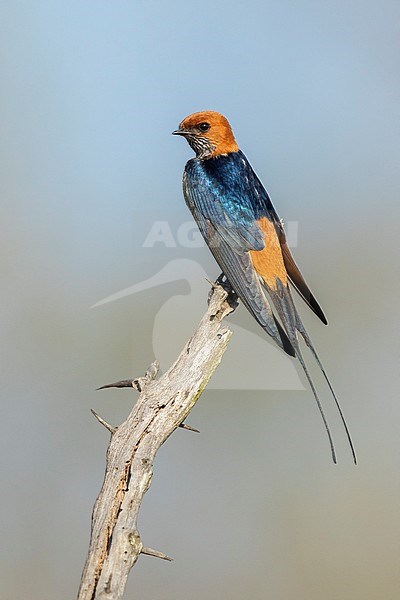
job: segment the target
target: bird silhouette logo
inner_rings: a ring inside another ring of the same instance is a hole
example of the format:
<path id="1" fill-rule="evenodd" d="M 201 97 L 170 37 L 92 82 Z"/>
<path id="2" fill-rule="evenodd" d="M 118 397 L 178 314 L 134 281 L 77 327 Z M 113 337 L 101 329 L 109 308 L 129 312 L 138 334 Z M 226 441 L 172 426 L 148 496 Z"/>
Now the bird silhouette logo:
<path id="1" fill-rule="evenodd" d="M 169 262 L 157 273 L 145 280 L 123 289 L 95 303 L 91 308 L 95 308 L 113 302 L 119 301 L 140 293 L 145 293 L 173 282 L 186 281 L 188 293 L 174 295 L 166 299 L 154 318 L 152 338 L 153 355 L 160 361 L 161 369 L 166 370 L 173 363 L 204 312 L 208 277 L 206 272 L 198 262 L 190 259 L 176 259 Z M 304 387 L 293 363 L 264 336 L 254 333 L 239 323 L 240 316 L 227 319 L 234 334 L 234 342 L 229 345 L 223 360 L 208 384 L 208 389 L 223 390 L 303 390 Z M 259 364 L 267 364 L 269 369 L 259 368 Z"/>

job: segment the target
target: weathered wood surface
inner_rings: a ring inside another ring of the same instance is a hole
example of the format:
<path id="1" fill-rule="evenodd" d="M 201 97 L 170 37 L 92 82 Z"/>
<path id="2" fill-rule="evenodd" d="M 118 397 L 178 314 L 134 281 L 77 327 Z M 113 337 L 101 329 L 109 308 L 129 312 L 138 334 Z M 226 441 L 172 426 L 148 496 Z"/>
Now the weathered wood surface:
<path id="1" fill-rule="evenodd" d="M 134 387 L 140 391 L 140 395 L 128 418 L 117 428 L 112 427 L 94 413 L 100 422 L 111 431 L 111 438 L 107 453 L 105 477 L 102 488 L 94 506 L 90 545 L 77 600 L 116 600 L 122 598 L 128 574 L 142 552 L 168 560 L 172 560 L 163 553 L 144 546 L 137 528 L 137 517 L 143 497 L 150 485 L 153 472 L 153 461 L 159 448 L 177 427 L 181 426 L 203 391 L 225 352 L 231 333 L 222 323 L 223 318 L 236 308 L 236 297 L 219 285 L 215 285 L 211 294 L 208 308 L 195 333 L 186 344 L 177 360 L 164 375 L 155 380 L 158 368 L 155 362 L 143 378 L 110 384 L 116 387 Z"/>

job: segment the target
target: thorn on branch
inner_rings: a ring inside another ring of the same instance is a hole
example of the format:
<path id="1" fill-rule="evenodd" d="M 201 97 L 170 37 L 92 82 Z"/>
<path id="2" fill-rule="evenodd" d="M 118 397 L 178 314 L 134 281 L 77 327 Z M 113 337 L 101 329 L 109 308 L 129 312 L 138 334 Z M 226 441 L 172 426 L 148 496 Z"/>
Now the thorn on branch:
<path id="1" fill-rule="evenodd" d="M 141 552 L 141 554 L 144 554 L 156 557 L 165 560 L 170 561 L 174 560 L 173 559 L 164 553 L 153 549 L 152 548 L 148 548 L 142 547 Z"/>
<path id="2" fill-rule="evenodd" d="M 115 388 L 129 388 L 131 387 L 135 389 L 139 392 L 143 390 L 146 385 L 156 377 L 160 366 L 158 361 L 154 361 L 149 367 L 143 377 L 132 379 L 127 379 L 112 383 L 104 385 L 96 389 L 96 391 L 104 389 Z"/>
<path id="3" fill-rule="evenodd" d="M 184 423 L 182 423 L 178 426 L 181 428 L 190 431 L 198 433 L 200 433 L 200 431 L 199 430 L 192 427 L 191 426 Z"/>
<path id="4" fill-rule="evenodd" d="M 120 388 L 135 387 L 134 382 L 138 380 L 127 379 L 129 380 L 123 380 L 116 382 L 104 385 L 98 388 L 96 388 L 96 391 L 104 389 L 113 388 Z"/>
<path id="5" fill-rule="evenodd" d="M 91 410 L 92 413 L 99 422 L 101 424 L 113 434 L 116 432 L 117 428 L 112 426 L 108 423 L 101 417 L 92 409 Z"/>

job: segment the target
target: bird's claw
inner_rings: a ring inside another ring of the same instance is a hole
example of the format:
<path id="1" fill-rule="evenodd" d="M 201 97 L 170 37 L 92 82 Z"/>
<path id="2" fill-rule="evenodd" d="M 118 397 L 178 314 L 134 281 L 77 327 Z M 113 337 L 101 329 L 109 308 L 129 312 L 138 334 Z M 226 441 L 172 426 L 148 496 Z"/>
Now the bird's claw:
<path id="1" fill-rule="evenodd" d="M 223 271 L 212 285 L 212 289 L 210 291 L 208 295 L 208 305 L 210 303 L 213 293 L 215 287 L 220 286 L 224 289 L 227 294 L 227 300 L 232 306 L 237 305 L 238 301 L 238 297 L 236 293 L 233 289 L 229 281 Z"/>

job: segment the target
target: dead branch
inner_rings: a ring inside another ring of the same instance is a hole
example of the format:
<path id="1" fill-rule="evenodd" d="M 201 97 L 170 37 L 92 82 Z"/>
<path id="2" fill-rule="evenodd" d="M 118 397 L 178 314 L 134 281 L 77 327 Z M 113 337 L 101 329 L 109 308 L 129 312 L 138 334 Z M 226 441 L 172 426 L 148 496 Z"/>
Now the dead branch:
<path id="1" fill-rule="evenodd" d="M 198 431 L 183 422 L 195 404 L 221 360 L 232 332 L 222 325 L 223 318 L 235 309 L 238 300 L 228 287 L 214 284 L 207 311 L 194 334 L 186 344 L 177 360 L 163 376 L 156 380 L 158 364 L 154 362 L 144 377 L 117 382 L 103 387 L 132 387 L 140 391 L 140 395 L 128 418 L 118 427 L 113 427 L 93 411 L 94 416 L 112 433 L 107 453 L 105 479 L 93 509 L 90 546 L 79 589 L 78 600 L 117 600 L 122 598 L 128 574 L 141 553 L 171 561 L 165 553 L 144 546 L 136 526 L 138 514 L 143 497 L 150 485 L 153 472 L 153 461 L 158 450 L 175 429 L 180 426 L 192 431 Z"/>

